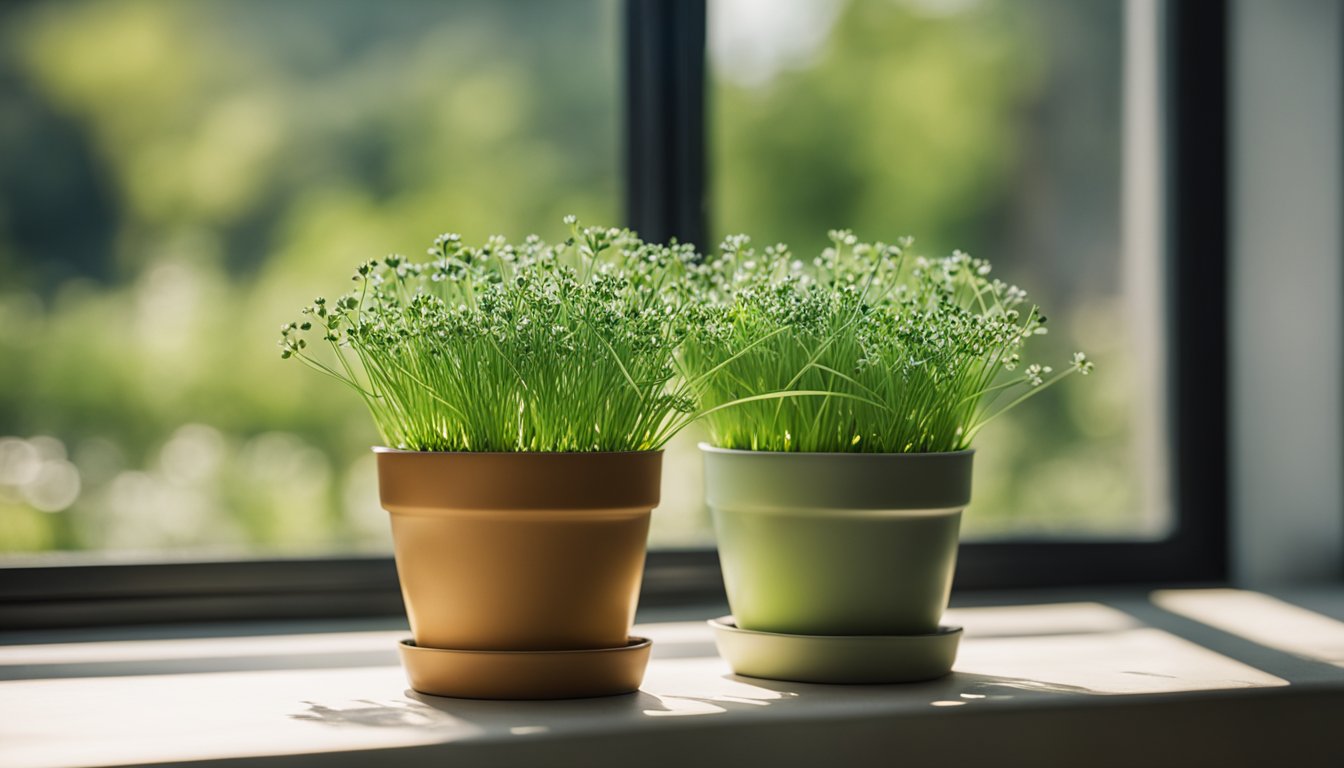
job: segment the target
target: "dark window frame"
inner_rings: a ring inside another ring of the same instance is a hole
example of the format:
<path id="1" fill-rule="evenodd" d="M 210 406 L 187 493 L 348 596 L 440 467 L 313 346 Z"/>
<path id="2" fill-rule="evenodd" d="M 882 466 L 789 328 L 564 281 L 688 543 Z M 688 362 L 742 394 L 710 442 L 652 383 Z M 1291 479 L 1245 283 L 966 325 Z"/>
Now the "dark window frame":
<path id="1" fill-rule="evenodd" d="M 964 543 L 955 581 L 959 590 L 1114 584 L 1218 583 L 1227 578 L 1227 163 L 1227 10 L 1225 1 L 1164 3 L 1166 152 L 1168 359 L 1174 530 L 1158 541 L 1035 539 Z M 49 564 L 0 567 L 0 628 L 401 615 L 402 607 L 394 563 L 389 556 L 99 564 L 56 558 Z M 626 209 L 628 224 L 652 239 L 674 238 L 703 245 L 707 233 L 705 155 L 705 0 L 624 0 Z M 650 551 L 641 601 L 645 605 L 724 602 L 716 552 L 707 549 Z"/>

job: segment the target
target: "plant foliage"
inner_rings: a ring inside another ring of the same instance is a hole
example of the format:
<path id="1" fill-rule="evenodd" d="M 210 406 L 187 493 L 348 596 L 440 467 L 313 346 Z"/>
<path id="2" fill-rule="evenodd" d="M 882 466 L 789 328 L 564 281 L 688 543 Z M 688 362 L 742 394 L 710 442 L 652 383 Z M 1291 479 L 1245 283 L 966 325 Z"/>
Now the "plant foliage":
<path id="1" fill-rule="evenodd" d="M 495 236 L 479 247 L 466 246 L 456 234 L 440 235 L 428 251 L 429 261 L 417 262 L 395 255 L 358 267 L 353 291 L 332 302 L 319 298 L 304 310 L 305 320 L 282 328 L 282 357 L 293 357 L 345 383 L 364 400 L 387 445 L 404 449 L 443 451 L 625 451 L 659 449 L 695 405 L 673 361 L 687 328 L 675 301 L 685 264 L 697 258 L 690 247 L 647 244 L 627 230 L 581 227 L 569 216 L 572 237 L 553 245 L 533 235 L 517 246 Z M 305 336 L 311 330 L 330 348 L 331 356 L 314 355 Z"/>
<path id="2" fill-rule="evenodd" d="M 699 378 L 699 395 L 712 442 L 719 447 L 769 451 L 840 452 L 938 452 L 964 450 L 987 422 L 1072 373 L 1088 374 L 1093 364 L 1080 352 L 1062 374 L 1039 364 L 1021 366 L 1021 349 L 1031 337 L 1046 333 L 1045 318 L 1020 289 L 989 277 L 990 263 L 959 252 L 934 260 L 912 255 L 909 238 L 895 244 L 859 243 L 849 231 L 832 231 L 831 245 L 809 263 L 795 258 L 782 243 L 757 251 L 746 236 L 728 237 L 716 258 L 692 270 L 697 305 L 712 308 L 717 316 L 695 324 L 679 358 L 688 376 Z"/>
<path id="3" fill-rule="evenodd" d="M 1088 373 L 1093 365 L 1080 352 L 1060 375 L 1040 364 L 1021 366 L 1020 350 L 1031 337 L 1045 333 L 1045 318 L 1019 288 L 989 278 L 990 264 L 960 252 L 935 260 L 909 255 L 911 244 L 858 243 L 849 231 L 830 232 L 832 245 L 806 264 L 781 244 L 757 251 L 746 236 L 730 236 L 713 259 L 702 258 L 691 246 L 647 244 L 629 230 L 583 228 L 570 216 L 571 238 L 554 245 L 532 235 L 517 247 L 496 236 L 474 249 L 453 234 L 437 237 L 424 263 L 396 255 L 358 267 L 354 290 L 331 303 L 320 297 L 304 310 L 305 320 L 282 327 L 281 352 L 343 382 L 363 399 L 388 445 L 414 451 L 655 451 L 696 418 L 705 420 L 715 446 L 766 451 L 853 452 L 939 452 L 966 449 L 984 424 L 1072 373 Z M 319 335 L 331 354 L 314 355 L 308 334 Z"/>

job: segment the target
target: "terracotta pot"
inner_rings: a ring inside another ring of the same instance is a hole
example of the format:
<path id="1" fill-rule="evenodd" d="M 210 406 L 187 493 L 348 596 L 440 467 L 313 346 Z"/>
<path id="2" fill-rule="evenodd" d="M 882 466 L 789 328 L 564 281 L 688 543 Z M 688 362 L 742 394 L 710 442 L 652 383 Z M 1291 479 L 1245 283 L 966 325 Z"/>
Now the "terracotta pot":
<path id="1" fill-rule="evenodd" d="M 497 651 L 544 651 L 619 648 L 627 645 L 642 577 L 650 514 L 659 499 L 662 452 L 582 453 L 470 453 L 416 452 L 376 448 L 381 503 L 391 514 L 396 563 L 415 644 L 422 648 Z"/>

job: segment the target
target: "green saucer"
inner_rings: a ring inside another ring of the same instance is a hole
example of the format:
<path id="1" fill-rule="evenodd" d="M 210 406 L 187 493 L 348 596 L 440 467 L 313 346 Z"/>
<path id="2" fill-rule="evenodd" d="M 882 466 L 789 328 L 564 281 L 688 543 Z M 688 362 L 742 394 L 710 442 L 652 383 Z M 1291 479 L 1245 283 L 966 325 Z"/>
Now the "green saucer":
<path id="1" fill-rule="evenodd" d="M 811 683 L 878 684 L 922 681 L 941 677 L 951 672 L 962 633 L 962 627 L 942 626 L 936 633 L 904 636 L 818 636 L 785 634 L 739 629 L 731 616 L 708 621 L 714 631 L 717 648 L 737 675 Z"/>

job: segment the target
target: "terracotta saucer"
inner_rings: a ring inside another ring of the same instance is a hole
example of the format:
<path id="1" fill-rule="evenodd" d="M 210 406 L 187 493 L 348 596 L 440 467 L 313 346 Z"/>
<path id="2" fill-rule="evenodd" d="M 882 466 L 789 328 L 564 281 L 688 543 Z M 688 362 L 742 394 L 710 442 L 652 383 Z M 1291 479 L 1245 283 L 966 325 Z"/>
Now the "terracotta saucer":
<path id="1" fill-rule="evenodd" d="M 525 700 L 580 698 L 625 694 L 639 689 L 650 656 L 651 640 L 632 636 L 624 647 L 583 650 L 535 651 L 501 651 L 455 650 L 417 647 L 412 640 L 403 640 L 398 648 L 412 688 L 420 693 L 459 698 Z"/>

